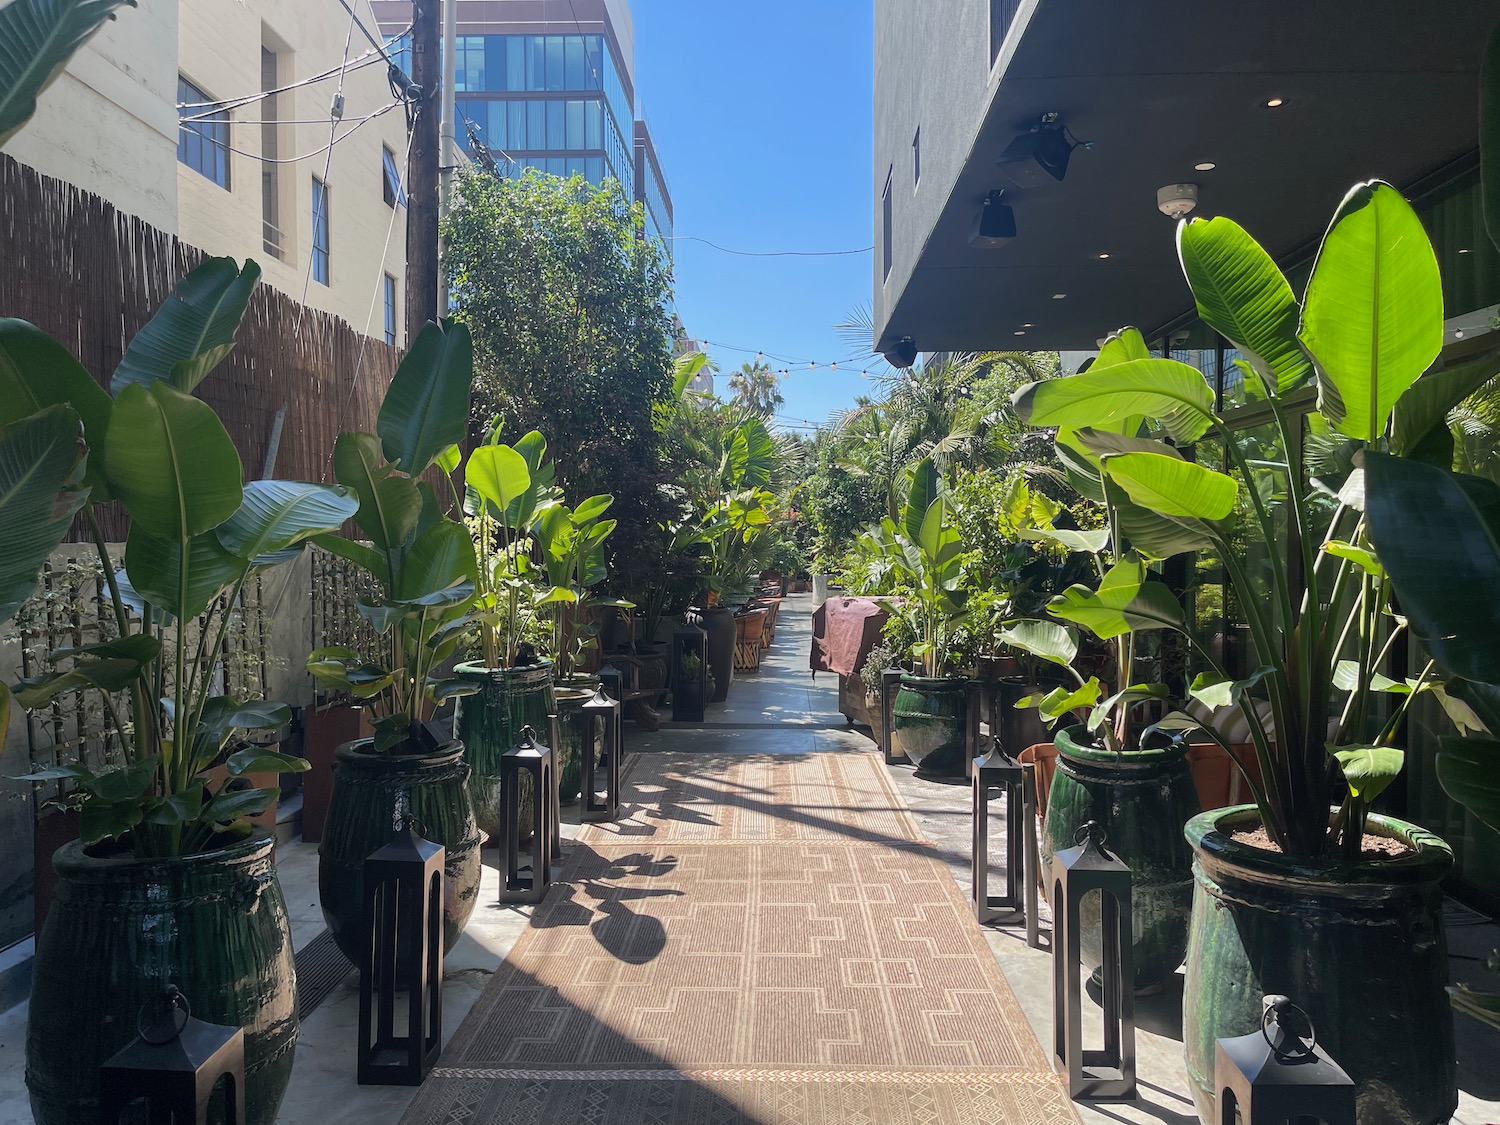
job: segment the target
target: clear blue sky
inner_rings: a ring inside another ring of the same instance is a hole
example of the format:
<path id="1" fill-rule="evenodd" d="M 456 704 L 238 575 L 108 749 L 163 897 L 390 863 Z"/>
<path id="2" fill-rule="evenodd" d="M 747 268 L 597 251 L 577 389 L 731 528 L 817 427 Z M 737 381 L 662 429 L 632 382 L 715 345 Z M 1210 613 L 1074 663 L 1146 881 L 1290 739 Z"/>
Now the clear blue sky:
<path id="1" fill-rule="evenodd" d="M 868 0 L 759 0 L 755 3 L 727 3 L 720 0 L 630 0 L 635 22 L 637 97 L 655 138 L 673 198 L 675 232 L 743 251 L 817 251 L 857 249 L 872 245 L 872 97 L 873 9 Z M 676 307 L 690 336 L 749 349 L 748 353 L 715 345 L 708 348 L 726 375 L 763 349 L 772 367 L 793 369 L 781 386 L 786 402 L 781 417 L 818 424 L 874 384 L 860 378 L 861 360 L 849 371 L 807 370 L 807 361 L 842 361 L 858 351 L 832 329 L 870 301 L 872 254 L 838 257 L 737 257 L 679 237 L 675 244 Z M 800 366 L 778 361 L 770 353 L 799 360 Z"/>

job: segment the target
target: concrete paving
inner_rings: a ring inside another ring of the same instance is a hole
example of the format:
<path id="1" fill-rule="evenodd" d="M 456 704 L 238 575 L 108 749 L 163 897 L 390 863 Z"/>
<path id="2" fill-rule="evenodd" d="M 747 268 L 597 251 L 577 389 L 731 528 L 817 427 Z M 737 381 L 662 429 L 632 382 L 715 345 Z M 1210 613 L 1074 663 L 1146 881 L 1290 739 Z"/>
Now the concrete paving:
<path id="1" fill-rule="evenodd" d="M 737 673 L 727 704 L 711 706 L 706 724 L 682 727 L 667 723 L 653 734 L 626 727 L 627 749 L 632 752 L 691 751 L 798 754 L 869 747 L 868 734 L 850 729 L 837 708 L 837 678 L 825 674 L 813 679 L 807 669 L 811 597 L 795 594 L 783 603 L 775 645 L 757 673 Z M 285 1125 L 395 1125 L 415 1094 L 409 1089 L 358 1086 L 353 1078 L 357 991 L 347 983 L 304 1020 L 294 1073 L 278 1120 Z M 1180 1043 L 1180 987 L 1138 1002 L 1138 1068 L 1140 1096 L 1134 1103 L 1078 1107 L 1086 1125 L 1126 1122 L 1189 1125 L 1197 1121 L 1187 1090 Z M 499 906 L 495 852 L 486 849 L 479 904 L 467 930 L 446 963 L 443 994 L 445 1038 L 451 1036 L 530 919 L 530 908 Z M 896 785 L 961 888 L 969 892 L 969 788 L 918 779 L 907 766 L 890 766 Z M 986 937 L 1039 1040 L 1046 1045 L 1051 1035 L 1051 959 L 1048 951 L 1028 949 L 1023 926 L 986 926 Z M 1499 1035 L 1458 1016 L 1461 1100 L 1456 1125 L 1500 1123 Z M 278 868 L 289 906 L 296 945 L 300 948 L 324 929 L 317 898 L 317 846 L 297 843 L 279 848 Z M 0 1014 L 0 1125 L 27 1125 L 31 1120 L 23 1081 L 25 1004 Z M 1498 989 L 1500 979 L 1480 971 L 1478 958 L 1500 944 L 1500 932 L 1490 921 L 1456 909 L 1450 933 L 1455 978 Z M 564 832 L 570 841 L 577 830 L 577 809 L 564 810 Z M 998 816 L 991 839 L 1004 839 Z"/>

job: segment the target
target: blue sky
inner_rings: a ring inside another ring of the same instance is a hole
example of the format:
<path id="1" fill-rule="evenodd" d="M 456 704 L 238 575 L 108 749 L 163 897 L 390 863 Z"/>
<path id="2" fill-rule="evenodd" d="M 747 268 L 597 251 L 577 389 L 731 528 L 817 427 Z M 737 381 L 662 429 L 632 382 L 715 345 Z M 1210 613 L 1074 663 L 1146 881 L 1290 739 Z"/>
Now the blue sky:
<path id="1" fill-rule="evenodd" d="M 657 143 L 673 199 L 675 232 L 741 251 L 827 251 L 866 248 L 873 242 L 871 170 L 873 10 L 865 0 L 763 0 L 745 4 L 706 0 L 630 0 L 635 22 L 637 96 Z M 832 373 L 822 365 L 856 355 L 832 327 L 870 303 L 872 254 L 837 257 L 738 257 L 680 237 L 675 244 L 676 306 L 690 335 L 714 342 L 708 349 L 726 374 L 763 350 L 773 367 L 793 370 L 782 383 L 784 419 L 819 423 L 874 385 L 860 378 L 861 361 Z"/>

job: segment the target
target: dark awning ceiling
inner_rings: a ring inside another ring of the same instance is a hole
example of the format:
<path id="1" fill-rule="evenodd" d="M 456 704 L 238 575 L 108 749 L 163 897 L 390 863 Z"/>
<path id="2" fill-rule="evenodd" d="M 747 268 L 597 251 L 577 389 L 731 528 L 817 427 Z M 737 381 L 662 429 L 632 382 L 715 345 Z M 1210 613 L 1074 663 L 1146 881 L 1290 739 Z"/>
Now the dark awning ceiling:
<path id="1" fill-rule="evenodd" d="M 1279 257 L 1316 241 L 1347 187 L 1376 175 L 1404 187 L 1472 152 L 1477 138 L 1478 71 L 1483 44 L 1500 11 L 1493 1 L 1415 5 L 1406 0 L 1275 0 L 1263 3 L 1121 3 L 1117 0 L 1045 0 L 1038 4 L 996 93 L 973 151 L 882 333 L 882 349 L 909 333 L 922 349 L 1091 348 L 1098 337 L 1125 323 L 1155 330 L 1192 306 L 1175 257 L 1173 222 L 1156 211 L 1156 189 L 1175 181 L 1200 184 L 1198 215 L 1231 215 Z M 1017 133 L 1047 111 L 1060 111 L 1073 134 L 1094 148 L 1074 151 L 1065 181 L 1007 193 L 1018 224 L 1018 237 L 996 251 L 970 248 L 966 238 L 987 190 L 1007 185 L 994 160 Z"/>

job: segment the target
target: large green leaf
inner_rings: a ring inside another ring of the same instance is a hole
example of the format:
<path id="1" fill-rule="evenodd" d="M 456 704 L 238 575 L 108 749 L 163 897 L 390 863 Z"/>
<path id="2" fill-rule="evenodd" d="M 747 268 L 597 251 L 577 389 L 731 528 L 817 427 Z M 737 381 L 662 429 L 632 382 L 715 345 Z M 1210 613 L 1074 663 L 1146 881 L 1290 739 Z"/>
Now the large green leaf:
<path id="1" fill-rule="evenodd" d="M 1033 541 L 1050 541 L 1058 544 L 1070 551 L 1096 555 L 1101 553 L 1108 547 L 1110 534 L 1108 528 L 1090 531 L 1050 528 L 1024 528 L 1019 532 L 1022 539 Z"/>
<path id="2" fill-rule="evenodd" d="M 1445 737 L 1439 740 L 1440 750 L 1436 758 L 1437 776 L 1447 794 L 1465 807 L 1492 829 L 1500 833 L 1500 742 L 1492 737 L 1472 736 L 1467 738 Z"/>
<path id="3" fill-rule="evenodd" d="M 1454 444 L 1448 421 L 1449 414 L 1464 401 L 1500 373 L 1500 350 L 1492 350 L 1455 367 L 1429 371 L 1416 381 L 1399 400 L 1394 410 L 1392 433 L 1392 451 L 1402 455 L 1421 459 L 1444 469 L 1452 468 Z"/>
<path id="4" fill-rule="evenodd" d="M 1178 254 L 1202 319 L 1237 347 L 1272 395 L 1283 395 L 1302 384 L 1312 373 L 1311 363 L 1296 338 L 1300 311 L 1291 287 L 1271 256 L 1240 226 L 1226 217 L 1185 221 L 1178 229 Z"/>
<path id="5" fill-rule="evenodd" d="M 1389 574 L 1412 629 L 1443 668 L 1467 680 L 1500 683 L 1500 499 L 1500 488 L 1488 481 L 1461 477 L 1429 465 L 1367 451 L 1364 455 L 1369 532 L 1380 559 Z"/>
<path id="6" fill-rule="evenodd" d="M 393 597 L 401 601 L 417 601 L 453 587 L 460 582 L 475 580 L 476 568 L 472 542 L 467 531 L 461 524 L 446 522 L 432 527 L 417 538 L 403 559 L 395 578 Z"/>
<path id="7" fill-rule="evenodd" d="M 197 617 L 222 592 L 235 583 L 248 567 L 248 561 L 226 551 L 212 532 L 196 535 L 189 540 L 184 592 L 179 586 L 183 580 L 180 543 L 174 538 L 155 536 L 139 524 L 132 526 L 126 543 L 125 570 L 134 589 L 155 607 L 183 620 Z"/>
<path id="8" fill-rule="evenodd" d="M 363 543 L 353 541 L 331 533 L 324 533 L 312 537 L 310 541 L 324 550 L 355 563 L 376 578 L 384 586 L 389 586 L 389 575 L 385 556 L 380 552 Z"/>
<path id="9" fill-rule="evenodd" d="M 1122 486 L 1132 501 L 1149 510 L 1165 516 L 1214 521 L 1226 519 L 1234 510 L 1238 494 L 1238 482 L 1232 477 L 1174 455 L 1165 455 L 1154 452 L 1134 452 L 1105 456 L 1102 460 L 1106 474 Z"/>
<path id="10" fill-rule="evenodd" d="M 1017 391 L 1012 402 L 1022 420 L 1036 426 L 1111 428 L 1125 420 L 1144 415 L 1158 421 L 1169 438 L 1178 443 L 1190 443 L 1201 437 L 1213 423 L 1214 393 L 1198 370 L 1176 360 L 1152 358 L 1131 360 L 1070 377 L 1030 384 Z"/>
<path id="11" fill-rule="evenodd" d="M 261 480 L 246 484 L 240 509 L 216 530 L 220 543 L 231 553 L 247 559 L 273 553 L 303 542 L 317 534 L 335 531 L 358 511 L 359 499 L 347 488 L 289 481 Z"/>
<path id="12" fill-rule="evenodd" d="M 466 484 L 483 500 L 499 511 L 504 512 L 516 498 L 524 494 L 531 484 L 531 475 L 525 459 L 515 448 L 503 445 L 477 447 L 470 455 L 465 472 Z"/>
<path id="13" fill-rule="evenodd" d="M 214 411 L 208 405 L 160 380 L 150 385 L 129 384 L 117 395 L 106 438 L 106 471 L 113 494 L 125 503 L 134 524 L 155 535 L 172 538 L 197 535 L 217 527 L 239 508 L 243 494 L 241 461 L 233 443 Z"/>
<path id="14" fill-rule="evenodd" d="M 472 343 L 468 327 L 447 317 L 439 324 L 428 321 L 409 348 L 388 388 L 378 416 L 376 427 L 386 459 L 414 477 L 425 471 L 446 447 L 464 440 L 469 412 L 469 396 L 473 375 Z"/>
<path id="15" fill-rule="evenodd" d="M 52 406 L 0 428 L 0 622 L 6 621 L 33 592 L 39 569 L 66 534 L 74 514 L 83 506 L 88 494 L 81 487 L 84 475 L 85 453 L 79 416 L 67 406 Z"/>
<path id="16" fill-rule="evenodd" d="M 1378 797 L 1399 775 L 1404 762 L 1404 752 L 1397 748 L 1386 746 L 1335 747 L 1332 752 L 1340 763 L 1346 781 L 1352 794 L 1368 803 Z"/>
<path id="17" fill-rule="evenodd" d="M 23 127 L 35 111 L 36 99 L 64 69 L 73 54 L 123 5 L 135 6 L 135 0 L 13 0 L 0 9 L 0 110 L 0 147 Z"/>
<path id="18" fill-rule="evenodd" d="M 762 421 L 753 418 L 747 420 L 736 428 L 728 452 L 728 479 L 724 484 L 733 489 L 755 488 L 768 484 L 777 461 L 777 445 Z"/>
<path id="19" fill-rule="evenodd" d="M 1008 646 L 1061 666 L 1071 666 L 1077 655 L 1078 647 L 1078 636 L 1075 630 L 1055 622 L 1028 619 L 1015 622 L 1001 629 L 997 635 L 998 642 L 1004 646 Z"/>
<path id="20" fill-rule="evenodd" d="M 164 380 L 182 392 L 192 392 L 233 348 L 236 334 L 261 273 L 255 261 L 247 260 L 242 269 L 232 257 L 206 259 L 178 283 L 170 297 L 130 342 L 112 380 L 111 389 L 117 397 L 126 386 Z"/>
<path id="21" fill-rule="evenodd" d="M 113 401 L 106 392 L 59 341 L 23 319 L 0 318 L 0 426 L 54 405 L 70 405 L 83 420 L 85 438 L 91 453 L 84 482 L 95 502 L 109 499 L 103 468 L 105 437 Z"/>
<path id="22" fill-rule="evenodd" d="M 920 543 L 922 526 L 933 503 L 937 500 L 939 488 L 939 477 L 932 458 L 926 458 L 912 470 L 910 483 L 902 515 L 902 529 L 907 539 L 914 543 Z"/>
<path id="23" fill-rule="evenodd" d="M 1106 640 L 1137 630 L 1179 626 L 1183 620 L 1182 606 L 1165 584 L 1148 578 L 1144 562 L 1133 553 L 1129 553 L 1106 573 L 1096 592 L 1083 585 L 1072 586 L 1051 600 L 1047 609 L 1055 616 L 1087 628 L 1097 636 Z"/>
<path id="24" fill-rule="evenodd" d="M 1125 327 L 1113 333 L 1105 339 L 1089 370 L 1101 370 L 1130 361 L 1152 358 L 1153 354 L 1140 331 L 1133 327 Z"/>
<path id="25" fill-rule="evenodd" d="M 1391 411 L 1404 392 L 1432 365 L 1442 347 L 1444 310 L 1441 278 L 1436 257 L 1419 217 L 1401 193 L 1383 181 L 1372 181 L 1354 186 L 1341 203 L 1323 239 L 1306 292 L 1300 338 L 1317 362 L 1320 412 L 1341 434 L 1372 442 L 1384 433 Z"/>
<path id="26" fill-rule="evenodd" d="M 337 481 L 354 491 L 361 502 L 355 520 L 378 549 L 387 550 L 402 547 L 415 530 L 422 511 L 422 495 L 413 479 L 398 474 L 383 460 L 379 440 L 373 435 L 361 432 L 345 432 L 335 440 L 334 469 Z"/>
<path id="27" fill-rule="evenodd" d="M 1500 250 L 1500 23 L 1496 24 L 1486 47 L 1481 71 L 1479 125 L 1481 190 L 1485 226 L 1493 243 Z"/>

